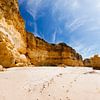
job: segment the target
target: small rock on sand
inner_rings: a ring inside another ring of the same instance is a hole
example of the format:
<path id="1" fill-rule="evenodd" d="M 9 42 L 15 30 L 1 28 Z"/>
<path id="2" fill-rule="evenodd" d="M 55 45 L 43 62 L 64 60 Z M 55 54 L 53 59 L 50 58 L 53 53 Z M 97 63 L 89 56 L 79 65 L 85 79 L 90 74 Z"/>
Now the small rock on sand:
<path id="1" fill-rule="evenodd" d="M 0 71 L 4 71 L 4 69 L 2 65 L 0 65 Z"/>

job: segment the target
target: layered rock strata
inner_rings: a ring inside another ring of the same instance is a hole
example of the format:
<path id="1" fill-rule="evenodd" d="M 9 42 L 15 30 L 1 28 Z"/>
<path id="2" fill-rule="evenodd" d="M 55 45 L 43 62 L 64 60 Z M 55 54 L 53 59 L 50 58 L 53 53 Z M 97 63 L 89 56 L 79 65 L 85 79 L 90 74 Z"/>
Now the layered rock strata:
<path id="1" fill-rule="evenodd" d="M 57 44 L 50 44 L 39 38 L 34 36 L 34 35 L 25 31 L 25 27 L 24 22 L 21 16 L 20 15 L 19 11 L 18 4 L 17 0 L 0 0 L 0 65 L 2 65 L 5 67 L 22 66 L 24 66 L 30 64 L 37 65 L 37 66 L 41 65 L 45 66 L 50 65 L 57 66 L 61 65 L 76 66 L 83 66 L 82 56 L 77 53 L 76 52 L 76 51 L 67 45 L 63 43 Z"/>
<path id="2" fill-rule="evenodd" d="M 96 56 L 89 58 L 91 59 L 85 59 L 84 62 L 84 66 L 96 68 L 94 69 L 100 69 L 100 57 L 98 55 L 94 55 Z"/>
<path id="3" fill-rule="evenodd" d="M 77 53 L 76 52 L 76 51 L 64 43 L 54 44 L 49 44 L 43 40 L 39 38 L 34 36 L 32 33 L 28 33 L 28 47 L 27 51 L 29 52 L 27 52 L 31 63 L 37 65 L 43 65 L 47 66 L 50 65 L 54 66 L 58 66 L 64 64 L 62 65 L 75 66 L 83 66 L 82 57 L 82 56 Z"/>
<path id="4" fill-rule="evenodd" d="M 24 64 L 25 66 L 28 62 L 28 61 L 25 55 L 26 53 L 27 44 L 26 41 L 26 33 L 24 25 L 24 22 L 19 13 L 18 5 L 17 0 L 0 0 L 0 64 L 4 66 L 5 67 L 9 67 L 22 65 Z"/>

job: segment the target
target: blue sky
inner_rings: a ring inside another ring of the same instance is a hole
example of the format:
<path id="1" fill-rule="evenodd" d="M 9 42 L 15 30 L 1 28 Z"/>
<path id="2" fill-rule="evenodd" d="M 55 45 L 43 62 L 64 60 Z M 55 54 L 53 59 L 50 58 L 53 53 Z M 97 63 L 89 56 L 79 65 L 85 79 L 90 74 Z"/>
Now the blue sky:
<path id="1" fill-rule="evenodd" d="M 64 42 L 73 47 L 77 52 L 81 53 L 84 58 L 92 56 L 95 54 L 100 54 L 100 0 L 19 0 L 20 11 L 23 18 L 24 18 L 26 25 L 26 30 L 35 34 L 35 35 L 40 37 L 51 43 L 55 43 Z"/>

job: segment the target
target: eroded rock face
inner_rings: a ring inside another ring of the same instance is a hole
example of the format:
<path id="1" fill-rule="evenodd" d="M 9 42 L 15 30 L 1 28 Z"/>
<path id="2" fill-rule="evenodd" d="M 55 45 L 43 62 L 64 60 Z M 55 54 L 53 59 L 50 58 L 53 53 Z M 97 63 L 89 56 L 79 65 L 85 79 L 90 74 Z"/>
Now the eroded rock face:
<path id="1" fill-rule="evenodd" d="M 30 64 L 30 62 L 34 65 L 46 65 L 44 66 L 51 65 L 57 66 L 61 65 L 78 66 L 83 66 L 82 58 L 75 50 L 63 43 L 57 44 L 50 44 L 39 38 L 34 36 L 34 35 L 25 31 L 25 29 L 24 22 L 19 13 L 18 3 L 17 0 L 0 0 L 0 65 L 2 65 L 5 67 L 22 66 Z"/>
<path id="2" fill-rule="evenodd" d="M 97 55 L 93 56 L 95 57 L 91 57 L 91 58 L 87 60 L 86 58 L 84 61 L 84 65 L 88 67 L 88 66 L 92 67 L 96 69 L 100 69 L 100 57 Z"/>
<path id="3" fill-rule="evenodd" d="M 84 65 L 84 66 L 89 67 L 91 67 L 91 60 L 90 59 L 86 59 L 83 61 Z"/>
<path id="4" fill-rule="evenodd" d="M 0 64 L 4 66 L 4 67 L 8 67 L 20 65 L 26 65 L 28 62 L 26 56 L 25 57 L 27 45 L 26 40 L 26 33 L 24 29 L 25 29 L 24 24 L 24 22 L 19 13 L 18 5 L 17 0 L 0 0 Z"/>
<path id="5" fill-rule="evenodd" d="M 76 52 L 75 50 L 63 43 L 57 44 L 49 44 L 43 40 L 37 37 L 34 37 L 34 35 L 30 33 L 26 33 L 28 34 L 28 50 L 27 48 L 28 52 L 27 53 L 29 57 L 32 64 L 37 65 L 42 65 L 46 66 L 50 65 L 57 66 L 64 64 L 62 65 L 75 66 L 83 66 L 82 57 L 82 56 L 77 53 Z"/>

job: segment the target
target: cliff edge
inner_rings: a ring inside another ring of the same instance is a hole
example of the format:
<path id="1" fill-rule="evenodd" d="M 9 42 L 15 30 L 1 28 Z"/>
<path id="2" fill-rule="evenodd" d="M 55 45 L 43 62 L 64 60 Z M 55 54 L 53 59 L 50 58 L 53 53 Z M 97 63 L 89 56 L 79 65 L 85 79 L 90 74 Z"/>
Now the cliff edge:
<path id="1" fill-rule="evenodd" d="M 74 49 L 63 43 L 57 44 L 50 44 L 39 38 L 34 36 L 32 33 L 29 33 L 25 31 L 25 25 L 23 20 L 21 16 L 20 15 L 19 11 L 18 2 L 17 0 L 0 0 L 0 65 L 1 65 L 5 67 L 22 66 L 28 65 L 30 64 L 38 66 L 41 65 L 46 65 L 44 66 L 50 65 L 57 66 L 61 65 L 78 66 L 83 66 L 82 56 L 75 51 Z"/>
<path id="2" fill-rule="evenodd" d="M 27 51 L 26 48 L 27 50 L 26 34 L 24 22 L 19 13 L 18 3 L 17 0 L 0 0 L 0 64 L 4 66 L 5 67 L 9 67 L 22 65 L 24 64 L 25 66 L 28 62 L 27 57 L 25 55 Z"/>

